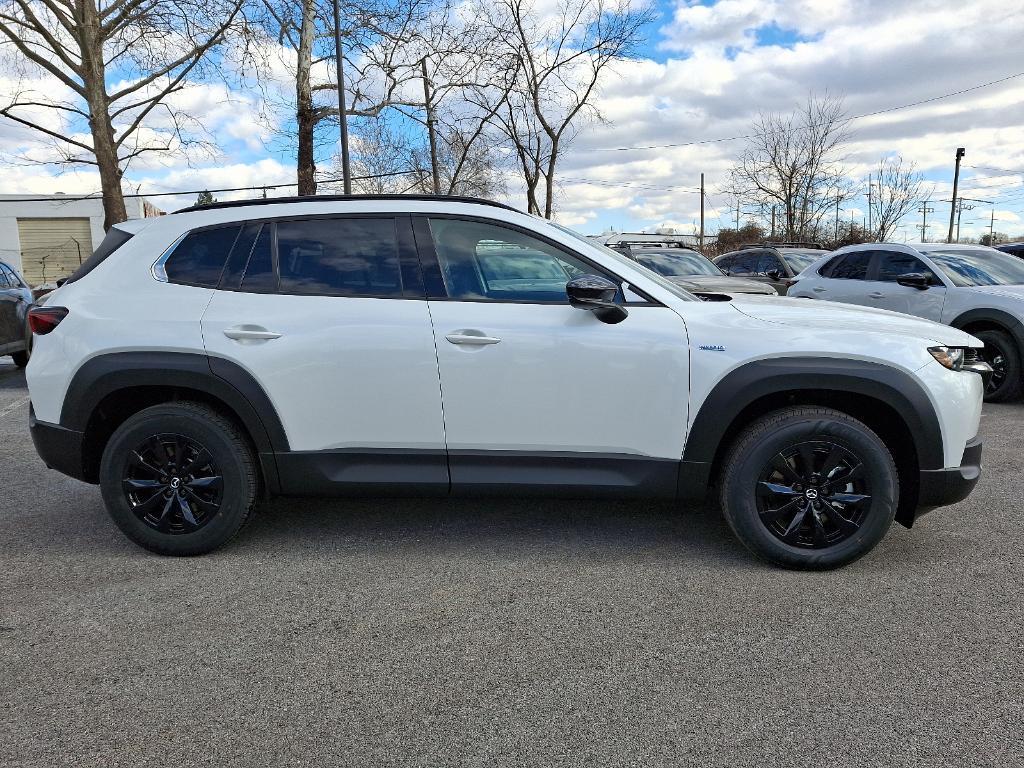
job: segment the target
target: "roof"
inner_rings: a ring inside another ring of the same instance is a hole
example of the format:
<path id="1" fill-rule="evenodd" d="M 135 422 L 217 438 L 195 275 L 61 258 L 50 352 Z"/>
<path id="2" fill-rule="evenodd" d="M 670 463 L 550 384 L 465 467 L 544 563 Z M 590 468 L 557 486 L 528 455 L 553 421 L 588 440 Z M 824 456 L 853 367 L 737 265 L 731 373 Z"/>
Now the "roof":
<path id="1" fill-rule="evenodd" d="M 356 194 L 354 195 L 325 195 L 258 198 L 242 200 L 215 202 L 204 205 L 194 205 L 174 212 L 174 214 L 218 209 L 279 204 L 388 200 L 406 200 L 469 203 L 490 206 L 518 212 L 518 210 L 508 205 L 483 198 L 418 194 L 383 194 L 379 195 L 367 194 Z"/>

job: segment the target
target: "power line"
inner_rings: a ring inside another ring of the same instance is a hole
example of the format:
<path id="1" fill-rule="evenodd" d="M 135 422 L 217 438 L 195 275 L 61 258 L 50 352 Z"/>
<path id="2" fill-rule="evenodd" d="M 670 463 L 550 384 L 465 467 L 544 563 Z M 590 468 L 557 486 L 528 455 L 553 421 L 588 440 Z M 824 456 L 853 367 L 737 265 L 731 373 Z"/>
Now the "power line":
<path id="1" fill-rule="evenodd" d="M 190 190 L 146 193 L 131 193 L 123 194 L 123 198 L 139 198 L 170 197 L 196 195 L 205 192 L 213 193 L 268 190 L 298 186 L 296 182 L 229 188 L 209 188 Z M 81 196 L 65 195 L 33 198 L 19 197 L 9 201 L 14 202 L 51 202 L 93 200 L 102 200 L 102 193 L 91 193 Z M 350 177 L 354 181 L 391 177 L 421 173 L 421 169 L 414 169 L 407 171 L 400 171 L 369 175 Z M 330 184 L 344 181 L 343 177 L 319 179 L 318 184 Z"/>
<path id="2" fill-rule="evenodd" d="M 852 116 L 845 121 L 848 122 L 910 108 L 961 95 L 970 92 L 1002 83 L 1023 76 L 1024 72 L 1019 72 L 1005 77 L 952 92 L 905 104 Z M 746 134 L 737 136 L 725 137 L 684 142 L 641 146 L 600 148 L 579 148 L 566 150 L 572 152 L 613 152 L 683 147 L 725 142 L 751 138 L 755 134 Z"/>

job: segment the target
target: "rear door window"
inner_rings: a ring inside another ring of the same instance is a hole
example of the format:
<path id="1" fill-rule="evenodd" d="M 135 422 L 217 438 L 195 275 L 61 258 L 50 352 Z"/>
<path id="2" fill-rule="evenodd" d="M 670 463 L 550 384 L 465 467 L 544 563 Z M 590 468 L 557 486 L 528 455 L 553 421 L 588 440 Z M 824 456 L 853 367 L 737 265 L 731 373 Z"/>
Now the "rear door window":
<path id="1" fill-rule="evenodd" d="M 730 274 L 739 275 L 752 275 L 756 274 L 758 265 L 760 261 L 760 255 L 758 251 L 751 251 L 738 254 L 732 258 L 732 262 L 728 270 Z"/>
<path id="2" fill-rule="evenodd" d="M 911 254 L 890 251 L 879 252 L 877 280 L 885 282 L 895 282 L 902 276 L 915 273 L 929 275 L 937 284 L 939 281 L 933 272 L 919 259 Z"/>
<path id="3" fill-rule="evenodd" d="M 168 282 L 179 284 L 214 288 L 218 286 L 224 266 L 241 228 L 238 224 L 195 231 L 185 236 L 165 262 L 164 267 Z"/>
<path id="4" fill-rule="evenodd" d="M 828 275 L 832 279 L 867 280 L 868 271 L 873 255 L 873 251 L 859 251 L 844 255 L 839 262 L 834 262 Z"/>
<path id="5" fill-rule="evenodd" d="M 366 297 L 402 297 L 401 269 L 396 224 L 394 218 L 345 218 L 278 222 L 276 226 L 280 280 L 279 289 L 282 293 Z"/>

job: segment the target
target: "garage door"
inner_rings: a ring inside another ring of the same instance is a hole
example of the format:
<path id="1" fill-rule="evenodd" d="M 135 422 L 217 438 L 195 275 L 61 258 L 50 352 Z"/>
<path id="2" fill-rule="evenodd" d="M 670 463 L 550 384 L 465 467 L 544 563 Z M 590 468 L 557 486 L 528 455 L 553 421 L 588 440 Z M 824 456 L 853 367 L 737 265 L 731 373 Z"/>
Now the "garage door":
<path id="1" fill-rule="evenodd" d="M 52 283 L 58 278 L 69 275 L 92 253 L 91 227 L 89 218 L 18 218 L 18 227 L 22 260 L 22 272 L 27 282 L 34 286 L 46 283 Z"/>

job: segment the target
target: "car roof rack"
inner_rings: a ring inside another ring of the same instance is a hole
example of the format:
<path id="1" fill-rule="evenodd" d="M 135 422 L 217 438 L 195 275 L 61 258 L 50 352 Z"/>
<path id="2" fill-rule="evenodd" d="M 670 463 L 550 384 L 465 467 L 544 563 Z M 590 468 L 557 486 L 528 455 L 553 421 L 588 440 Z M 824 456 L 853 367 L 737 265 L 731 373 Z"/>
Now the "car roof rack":
<path id="1" fill-rule="evenodd" d="M 402 200 L 470 203 L 489 206 L 519 212 L 516 208 L 506 204 L 482 198 L 463 196 L 452 196 L 421 194 L 353 194 L 351 195 L 323 195 L 274 197 L 216 202 L 203 205 L 195 205 L 175 211 L 170 214 L 193 212 L 205 210 L 290 203 L 319 203 L 326 202 Z"/>
<path id="2" fill-rule="evenodd" d="M 692 250 L 696 250 L 695 247 L 677 240 L 665 241 L 664 242 L 652 241 L 619 240 L 612 243 L 606 244 L 610 247 L 615 248 L 620 247 L 631 248 L 635 247 L 656 248 L 676 248 Z"/>

